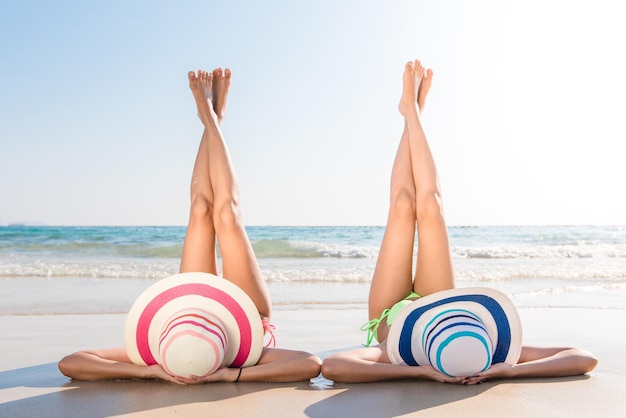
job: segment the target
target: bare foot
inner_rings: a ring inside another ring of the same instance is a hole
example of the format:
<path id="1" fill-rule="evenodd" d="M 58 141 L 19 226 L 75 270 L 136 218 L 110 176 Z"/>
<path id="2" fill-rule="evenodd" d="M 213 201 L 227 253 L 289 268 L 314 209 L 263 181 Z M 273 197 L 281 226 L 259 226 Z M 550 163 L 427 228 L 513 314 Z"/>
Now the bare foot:
<path id="1" fill-rule="evenodd" d="M 226 107 L 231 78 L 231 70 L 227 68 L 223 71 L 221 67 L 214 69 L 212 74 L 213 78 L 213 98 L 212 96 L 214 110 L 218 118 L 220 123 L 226 112 Z"/>
<path id="2" fill-rule="evenodd" d="M 216 116 L 213 107 L 212 99 L 213 95 L 213 74 L 202 70 L 200 70 L 196 73 L 192 71 L 188 72 L 189 85 L 197 105 L 198 115 L 205 126 Z"/>
<path id="3" fill-rule="evenodd" d="M 431 69 L 427 69 L 423 76 L 418 89 L 417 98 L 417 103 L 421 114 L 424 110 L 426 98 L 428 94 L 432 84 L 433 72 Z"/>
<path id="4" fill-rule="evenodd" d="M 408 62 L 405 67 L 403 78 L 403 91 L 399 105 L 399 110 L 402 115 L 406 117 L 412 110 L 416 110 L 417 100 L 417 95 L 421 80 L 424 74 L 424 69 L 419 60 L 415 60 L 414 62 Z"/>

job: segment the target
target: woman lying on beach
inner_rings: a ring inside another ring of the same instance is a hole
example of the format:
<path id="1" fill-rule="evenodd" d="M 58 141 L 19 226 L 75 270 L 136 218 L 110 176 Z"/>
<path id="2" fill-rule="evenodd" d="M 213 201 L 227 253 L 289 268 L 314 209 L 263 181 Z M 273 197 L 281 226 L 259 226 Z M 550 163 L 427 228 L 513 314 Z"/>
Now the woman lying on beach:
<path id="1" fill-rule="evenodd" d="M 219 126 L 225 114 L 227 98 L 231 79 L 231 71 L 219 68 L 210 73 L 204 71 L 188 72 L 189 83 L 204 130 L 196 158 L 191 181 L 191 204 L 189 220 L 182 253 L 180 272 L 204 272 L 217 275 L 216 236 L 219 241 L 222 261 L 223 276 L 238 286 L 250 297 L 264 321 L 269 321 L 272 310 L 270 296 L 242 222 L 239 205 L 239 191 L 227 148 Z M 257 381 L 288 382 L 305 381 L 319 375 L 321 359 L 305 352 L 271 348 L 264 348 L 256 365 L 239 369 L 224 367 L 205 377 L 184 378 L 171 376 L 158 364 L 147 366 L 133 364 L 124 348 L 80 351 L 63 358 L 58 365 L 61 372 L 68 377 L 79 380 L 96 380 L 137 378 L 160 379 L 176 383 L 192 384 L 211 382 Z"/>
<path id="2" fill-rule="evenodd" d="M 496 378 L 569 376 L 588 373 L 598 362 L 590 352 L 574 348 L 544 348 L 523 346 L 517 364 L 498 363 L 472 376 L 450 377 L 429 365 L 411 366 L 392 364 L 387 351 L 387 339 L 390 329 L 389 322 L 402 306 L 417 298 L 454 288 L 455 284 L 449 244 L 436 168 L 420 119 L 434 73 L 423 68 L 420 61 L 406 63 L 403 78 L 403 91 L 399 105 L 400 112 L 404 118 L 404 128 L 391 174 L 390 206 L 387 223 L 371 285 L 369 299 L 369 316 L 371 320 L 366 326 L 371 335 L 366 347 L 335 354 L 325 359 L 322 365 L 322 376 L 337 382 L 365 382 L 420 378 L 452 383 L 473 384 Z M 415 231 L 416 227 L 419 247 L 414 276 L 412 269 Z M 368 347 L 373 336 L 380 341 L 379 345 Z"/>

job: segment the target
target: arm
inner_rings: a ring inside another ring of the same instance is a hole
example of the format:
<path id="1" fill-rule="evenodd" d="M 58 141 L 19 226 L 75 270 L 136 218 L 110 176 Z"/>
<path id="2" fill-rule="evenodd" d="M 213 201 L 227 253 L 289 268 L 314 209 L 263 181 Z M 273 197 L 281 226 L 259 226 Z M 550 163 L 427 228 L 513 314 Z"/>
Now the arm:
<path id="1" fill-rule="evenodd" d="M 450 377 L 439 372 L 430 366 L 404 366 L 391 364 L 387 356 L 385 342 L 377 346 L 357 349 L 335 354 L 325 359 L 322 365 L 322 375 L 326 378 L 336 382 L 353 383 L 385 381 L 405 379 L 423 379 L 451 383 L 460 383 L 465 377 Z"/>
<path id="2" fill-rule="evenodd" d="M 58 363 L 59 370 L 66 376 L 76 380 L 99 380 L 122 379 L 160 379 L 176 383 L 181 383 L 177 379 L 165 372 L 160 365 L 143 366 L 133 364 L 126 354 L 124 348 L 114 348 L 110 349 L 88 350 L 76 352 L 65 357 Z"/>
<path id="3" fill-rule="evenodd" d="M 524 346 L 518 363 L 512 366 L 507 364 L 501 363 L 492 366 L 488 369 L 470 378 L 464 383 L 471 384 L 475 384 L 490 378 L 512 378 L 535 377 L 558 377 L 582 375 L 594 369 L 597 364 L 597 359 L 588 351 L 576 348 L 557 347 L 545 348 Z"/>
<path id="4" fill-rule="evenodd" d="M 240 382 L 292 382 L 307 381 L 319 375 L 321 362 L 319 358 L 307 352 L 272 348 L 264 348 L 260 358 L 256 365 L 243 368 L 240 374 L 240 369 L 225 367 L 208 376 L 189 379 L 178 378 L 180 381 L 188 384 L 218 382 L 235 382 L 236 380 Z"/>

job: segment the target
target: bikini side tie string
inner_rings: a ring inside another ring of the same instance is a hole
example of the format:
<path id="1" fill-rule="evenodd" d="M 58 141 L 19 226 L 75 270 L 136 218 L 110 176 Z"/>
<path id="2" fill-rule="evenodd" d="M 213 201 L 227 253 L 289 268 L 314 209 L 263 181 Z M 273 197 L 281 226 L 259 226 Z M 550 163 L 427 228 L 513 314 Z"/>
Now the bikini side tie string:
<path id="1" fill-rule="evenodd" d="M 266 348 L 271 346 L 272 344 L 272 347 L 276 347 L 276 339 L 274 333 L 274 332 L 276 328 L 274 325 L 269 323 L 266 319 L 262 319 L 262 323 L 264 330 L 264 332 L 268 333 L 270 337 L 269 340 L 265 346 Z"/>

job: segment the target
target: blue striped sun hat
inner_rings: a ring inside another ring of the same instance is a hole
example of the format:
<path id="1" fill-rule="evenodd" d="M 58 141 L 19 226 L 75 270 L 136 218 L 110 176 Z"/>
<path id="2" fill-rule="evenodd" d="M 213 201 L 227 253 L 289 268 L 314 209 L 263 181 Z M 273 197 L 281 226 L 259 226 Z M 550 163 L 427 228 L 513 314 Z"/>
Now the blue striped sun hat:
<path id="1" fill-rule="evenodd" d="M 389 331 L 387 342 L 387 350 L 390 361 L 394 364 L 418 366 L 429 364 L 441 372 L 450 376 L 471 376 L 485 370 L 493 364 L 502 362 L 510 364 L 516 364 L 521 353 L 522 337 L 522 328 L 518 313 L 511 300 L 501 292 L 488 288 L 475 287 L 450 289 L 419 298 L 402 309 L 396 317 Z"/>

